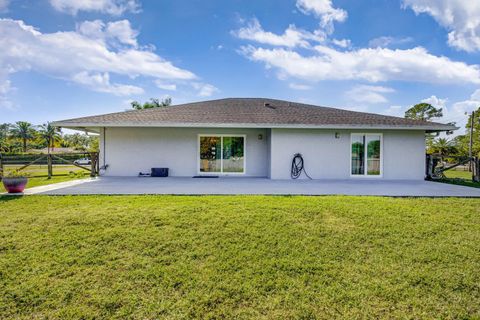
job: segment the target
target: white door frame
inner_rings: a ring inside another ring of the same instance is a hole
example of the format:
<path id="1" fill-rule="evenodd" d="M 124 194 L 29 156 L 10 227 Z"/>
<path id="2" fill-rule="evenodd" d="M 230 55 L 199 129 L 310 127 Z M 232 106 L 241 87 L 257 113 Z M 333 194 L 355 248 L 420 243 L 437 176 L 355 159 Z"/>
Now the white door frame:
<path id="1" fill-rule="evenodd" d="M 349 161 L 350 165 L 349 168 L 350 178 L 366 178 L 370 179 L 381 178 L 383 177 L 383 156 L 384 152 L 383 141 L 383 133 L 375 133 L 371 132 L 367 133 L 359 132 L 354 132 L 350 134 L 350 145 L 349 143 L 350 153 L 349 151 L 350 157 Z M 366 136 L 365 137 L 374 135 L 375 136 L 380 136 L 380 175 L 368 175 L 367 164 L 367 144 L 364 145 L 364 150 L 365 154 L 364 161 L 365 161 L 364 166 L 364 174 L 352 174 L 352 148 L 353 136 L 362 136 Z"/>
<path id="2" fill-rule="evenodd" d="M 210 133 L 206 134 L 197 134 L 197 150 L 196 154 L 197 162 L 197 174 L 200 175 L 245 175 L 247 170 L 246 165 L 246 158 L 247 154 L 246 149 L 246 134 L 223 134 Z M 221 145 L 220 172 L 200 172 L 200 137 L 220 137 Z M 223 137 L 243 137 L 243 148 L 244 152 L 243 159 L 243 172 L 223 172 Z"/>

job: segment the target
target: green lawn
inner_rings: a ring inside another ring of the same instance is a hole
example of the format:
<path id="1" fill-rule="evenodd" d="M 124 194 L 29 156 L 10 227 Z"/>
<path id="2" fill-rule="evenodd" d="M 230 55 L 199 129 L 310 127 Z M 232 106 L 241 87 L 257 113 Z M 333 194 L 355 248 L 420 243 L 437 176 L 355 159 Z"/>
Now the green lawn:
<path id="1" fill-rule="evenodd" d="M 29 177 L 29 181 L 26 188 L 28 188 L 62 182 L 68 181 L 81 178 L 88 177 L 90 174 L 90 172 L 72 165 L 53 165 L 53 175 L 51 179 L 48 179 L 47 165 L 32 165 L 21 171 L 27 173 Z M 5 165 L 4 169 L 6 174 L 17 169 L 23 165 Z M 0 193 L 6 192 L 2 182 L 0 182 Z"/>
<path id="2" fill-rule="evenodd" d="M 362 197 L 310 197 L 216 196 L 185 197 L 175 196 L 81 196 L 62 197 L 30 196 L 21 198 L 0 197 L 0 318 L 5 319 L 161 319 L 212 318 L 263 319 L 448 318 L 455 319 L 480 318 L 480 199 L 405 199 Z"/>
<path id="3" fill-rule="evenodd" d="M 448 170 L 444 172 L 444 173 L 447 178 L 439 181 L 441 182 L 460 185 L 478 188 L 480 188 L 480 183 L 472 181 L 472 173 L 467 171 L 458 170 Z"/>
<path id="4" fill-rule="evenodd" d="M 80 168 L 73 165 L 67 165 L 53 165 L 52 172 L 53 170 L 53 175 L 67 175 L 72 172 L 84 172 L 87 176 L 90 172 Z M 38 165 L 34 164 L 29 166 L 22 170 L 22 172 L 26 172 L 31 176 L 38 176 L 42 177 L 48 175 L 48 165 Z M 4 165 L 4 169 L 6 173 L 16 170 L 24 165 Z M 87 165 L 85 167 L 89 168 L 91 166 Z"/>

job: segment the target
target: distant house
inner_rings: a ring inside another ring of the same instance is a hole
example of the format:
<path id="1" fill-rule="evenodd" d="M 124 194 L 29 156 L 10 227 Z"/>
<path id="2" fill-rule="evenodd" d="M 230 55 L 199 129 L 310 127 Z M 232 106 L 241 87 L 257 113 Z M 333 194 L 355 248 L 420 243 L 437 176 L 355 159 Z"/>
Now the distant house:
<path id="1" fill-rule="evenodd" d="M 151 167 L 168 167 L 172 176 L 220 175 L 225 176 L 268 177 L 272 179 L 290 179 L 293 154 L 300 153 L 303 157 L 307 172 L 313 179 L 348 179 L 363 178 L 386 179 L 423 179 L 425 170 L 425 133 L 455 130 L 451 125 L 386 116 L 263 98 L 231 98 L 143 110 L 136 110 L 58 121 L 53 124 L 61 127 L 100 133 L 100 165 L 108 165 L 105 176 L 134 176 L 141 172 L 149 172 Z"/>

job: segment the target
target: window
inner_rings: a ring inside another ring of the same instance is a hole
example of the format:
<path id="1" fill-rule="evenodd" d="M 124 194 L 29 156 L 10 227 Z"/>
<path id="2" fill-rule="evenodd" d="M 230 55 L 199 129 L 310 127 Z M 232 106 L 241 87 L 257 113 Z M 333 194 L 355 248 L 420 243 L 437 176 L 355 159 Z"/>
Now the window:
<path id="1" fill-rule="evenodd" d="M 199 135 L 199 173 L 217 173 L 240 174 L 245 173 L 245 136 L 233 135 Z"/>
<path id="2" fill-rule="evenodd" d="M 382 134 L 352 134 L 351 139 L 351 176 L 382 176 Z"/>

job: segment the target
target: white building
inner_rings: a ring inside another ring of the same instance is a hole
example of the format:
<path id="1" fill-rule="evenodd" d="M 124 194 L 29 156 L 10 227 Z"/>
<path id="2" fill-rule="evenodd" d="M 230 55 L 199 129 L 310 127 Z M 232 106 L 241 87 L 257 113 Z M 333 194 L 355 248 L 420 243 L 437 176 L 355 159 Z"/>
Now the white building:
<path id="1" fill-rule="evenodd" d="M 100 133 L 100 165 L 107 168 L 102 174 L 109 176 L 135 176 L 142 172 L 150 172 L 150 168 L 169 168 L 169 175 L 189 177 L 203 175 L 266 177 L 273 179 L 291 179 L 292 158 L 298 153 L 302 155 L 306 172 L 314 179 L 352 179 L 361 178 L 384 179 L 425 179 L 425 133 L 455 130 L 454 126 L 450 125 L 308 105 L 286 101 L 258 98 L 240 98 L 207 101 L 160 108 L 130 111 L 58 121 L 53 124 L 62 127 Z"/>

